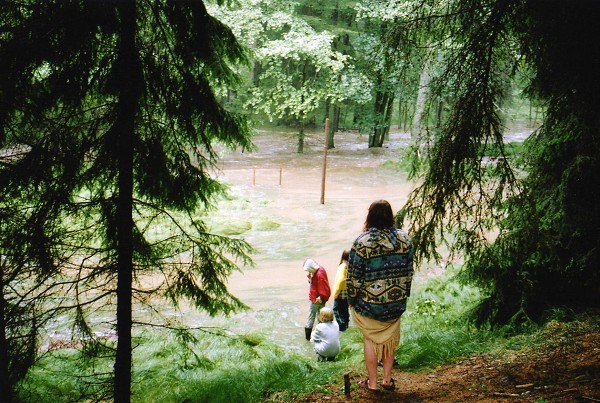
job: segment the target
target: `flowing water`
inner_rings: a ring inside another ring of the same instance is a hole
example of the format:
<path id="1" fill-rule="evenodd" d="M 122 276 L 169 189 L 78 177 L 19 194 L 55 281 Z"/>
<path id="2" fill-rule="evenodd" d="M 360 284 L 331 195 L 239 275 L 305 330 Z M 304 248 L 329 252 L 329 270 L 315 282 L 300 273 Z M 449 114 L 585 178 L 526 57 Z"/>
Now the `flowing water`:
<path id="1" fill-rule="evenodd" d="M 305 258 L 311 257 L 324 266 L 332 284 L 342 251 L 350 248 L 355 237 L 361 232 L 369 204 L 375 200 L 387 199 L 395 212 L 403 206 L 414 185 L 407 180 L 406 175 L 385 162 L 398 162 L 410 140 L 409 133 L 392 132 L 382 148 L 368 149 L 368 136 L 352 132 L 337 133 L 335 137 L 335 148 L 327 151 L 324 203 L 320 203 L 324 155 L 324 134 L 320 132 L 306 133 L 304 153 L 297 154 L 297 136 L 296 132 L 257 132 L 253 140 L 256 149 L 252 151 L 219 150 L 220 156 L 216 177 L 230 188 L 230 197 L 219 202 L 216 210 L 210 213 L 206 221 L 215 233 L 232 228 L 255 248 L 252 258 L 255 264 L 251 267 L 243 267 L 228 278 L 228 290 L 251 309 L 230 316 L 211 318 L 195 310 L 182 307 L 182 311 L 175 312 L 165 306 L 160 310 L 167 316 L 177 316 L 191 327 L 218 326 L 239 334 L 260 332 L 271 341 L 291 350 L 312 355 L 312 347 L 304 339 L 304 327 L 309 307 L 307 278 L 301 267 Z M 440 273 L 440 266 L 420 264 L 413 283 L 418 284 L 423 278 Z M 522 141 L 532 130 L 516 131 L 507 137 L 507 141 Z M 64 328 L 53 333 L 59 339 L 69 339 Z M 98 319 L 102 322 L 112 320 L 110 316 Z M 331 307 L 333 300 L 326 304 Z"/>
<path id="2" fill-rule="evenodd" d="M 368 149 L 367 136 L 352 132 L 338 133 L 335 138 L 335 148 L 327 151 L 324 201 L 321 205 L 321 193 L 324 151 L 324 133 L 307 133 L 303 154 L 296 153 L 297 140 L 294 132 L 259 132 L 253 140 L 257 148 L 253 151 L 222 151 L 218 174 L 220 180 L 230 185 L 231 199 L 220 204 L 217 219 L 221 224 L 233 226 L 245 223 L 252 228 L 240 235 L 256 249 L 253 255 L 255 267 L 245 267 L 241 273 L 234 273 L 229 279 L 228 286 L 231 293 L 250 306 L 250 310 L 230 318 L 237 332 L 257 330 L 265 332 L 269 338 L 290 348 L 307 349 L 303 329 L 308 311 L 308 284 L 302 265 L 305 257 L 311 257 L 325 267 L 332 284 L 343 249 L 348 249 L 362 228 L 370 202 L 379 199 L 387 199 L 396 211 L 403 205 L 413 185 L 406 180 L 406 175 L 395 169 L 382 165 L 387 161 L 399 161 L 401 147 L 408 143 L 409 135 L 405 133 L 392 133 L 384 148 Z M 277 226 L 260 226 L 266 222 Z M 208 319 L 199 317 L 203 324 Z M 332 299 L 327 305 L 332 306 Z"/>
<path id="3" fill-rule="evenodd" d="M 240 235 L 256 249 L 253 255 L 255 267 L 243 267 L 243 272 L 230 275 L 228 286 L 231 293 L 252 308 L 228 319 L 217 319 L 212 321 L 241 333 L 251 331 L 264 332 L 269 339 L 288 348 L 310 353 L 310 344 L 305 342 L 303 328 L 308 312 L 308 284 L 302 265 L 305 257 L 311 257 L 325 267 L 332 284 L 343 249 L 350 248 L 354 239 L 362 229 L 369 204 L 378 199 L 388 199 L 395 212 L 402 207 L 414 185 L 408 181 L 405 174 L 384 163 L 399 161 L 404 148 L 410 141 L 409 133 L 393 132 L 383 148 L 368 149 L 368 136 L 352 132 L 337 133 L 335 137 L 335 148 L 327 151 L 324 201 L 321 205 L 321 193 L 324 151 L 324 136 L 323 132 L 307 133 L 303 154 L 296 153 L 297 141 L 296 132 L 258 132 L 253 141 L 257 149 L 253 151 L 222 151 L 217 177 L 231 186 L 231 199 L 220 203 L 215 220 L 222 226 L 241 226 L 249 229 Z M 440 267 L 420 265 L 415 277 L 415 285 L 425 277 L 439 272 Z M 506 141 L 522 141 L 532 130 L 515 132 L 508 135 Z M 207 317 L 190 317 L 194 325 L 207 323 Z M 332 307 L 332 299 L 326 304 Z"/>

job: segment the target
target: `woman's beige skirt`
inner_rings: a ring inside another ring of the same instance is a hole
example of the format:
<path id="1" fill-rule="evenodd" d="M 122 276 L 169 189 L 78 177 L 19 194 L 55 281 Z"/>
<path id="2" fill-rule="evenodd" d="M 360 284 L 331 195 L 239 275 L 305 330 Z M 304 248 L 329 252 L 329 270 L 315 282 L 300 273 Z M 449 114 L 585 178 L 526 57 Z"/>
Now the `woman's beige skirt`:
<path id="1" fill-rule="evenodd" d="M 379 361 L 381 361 L 384 355 L 392 354 L 393 355 L 400 342 L 400 318 L 390 321 L 380 321 L 358 314 L 353 308 L 352 310 L 353 320 L 362 333 L 364 337 L 371 341 L 375 349 Z"/>

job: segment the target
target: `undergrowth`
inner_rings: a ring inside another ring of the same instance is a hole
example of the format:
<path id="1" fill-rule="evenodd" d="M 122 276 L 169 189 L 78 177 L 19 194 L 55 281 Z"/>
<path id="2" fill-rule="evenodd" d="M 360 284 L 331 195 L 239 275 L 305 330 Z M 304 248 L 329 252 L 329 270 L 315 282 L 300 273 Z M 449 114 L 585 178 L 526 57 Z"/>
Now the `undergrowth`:
<path id="1" fill-rule="evenodd" d="M 341 335 L 342 349 L 335 362 L 318 363 L 314 356 L 289 352 L 285 346 L 280 346 L 269 339 L 269 329 L 245 334 L 201 332 L 195 335 L 195 343 L 185 342 L 164 330 L 146 330 L 136 335 L 132 389 L 132 402 L 281 402 L 299 399 L 315 391 L 324 393 L 333 392 L 330 388 L 342 388 L 344 373 L 364 374 L 362 334 L 351 323 L 351 327 Z M 532 325 L 529 330 L 514 334 L 513 329 L 477 329 L 466 319 L 481 296 L 476 289 L 460 285 L 454 278 L 455 270 L 448 268 L 443 275 L 415 283 L 406 314 L 402 318 L 402 342 L 396 353 L 396 360 L 401 371 L 421 371 L 476 353 L 507 351 L 540 344 L 552 334 L 553 343 L 561 343 L 568 349 L 568 333 L 561 330 L 580 325 L 557 310 L 544 329 Z M 43 356 L 38 362 L 21 386 L 21 400 L 25 402 L 58 402 L 109 401 L 111 392 L 112 360 L 108 358 L 93 358 L 76 349 L 65 348 Z"/>

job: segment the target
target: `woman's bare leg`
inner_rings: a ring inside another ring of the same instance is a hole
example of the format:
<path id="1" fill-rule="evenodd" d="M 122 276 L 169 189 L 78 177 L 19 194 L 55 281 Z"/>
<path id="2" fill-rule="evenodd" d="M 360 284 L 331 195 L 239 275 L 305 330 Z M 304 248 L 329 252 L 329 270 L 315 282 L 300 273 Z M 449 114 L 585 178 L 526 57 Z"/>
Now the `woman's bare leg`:
<path id="1" fill-rule="evenodd" d="M 371 341 L 365 337 L 364 340 L 364 354 L 365 362 L 368 374 L 369 382 L 368 387 L 371 389 L 377 389 L 377 367 L 378 366 L 377 359 L 377 355 L 374 347 Z M 392 365 L 393 363 L 393 357 L 392 359 Z"/>
<path id="2" fill-rule="evenodd" d="M 386 386 L 391 384 L 391 372 L 394 362 L 394 351 L 384 351 L 383 358 L 382 356 L 383 372 L 384 370 L 383 382 Z"/>

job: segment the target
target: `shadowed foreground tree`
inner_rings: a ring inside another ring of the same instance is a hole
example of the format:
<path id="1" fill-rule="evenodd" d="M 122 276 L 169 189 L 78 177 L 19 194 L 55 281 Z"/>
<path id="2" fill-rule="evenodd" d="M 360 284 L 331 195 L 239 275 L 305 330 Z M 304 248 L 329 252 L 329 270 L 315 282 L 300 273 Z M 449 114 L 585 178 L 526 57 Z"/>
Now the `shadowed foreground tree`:
<path id="1" fill-rule="evenodd" d="M 18 209 L 3 205 L 0 211 L 0 249 L 3 253 L 0 259 L 0 394 L 4 401 L 10 402 L 17 401 L 14 391 L 14 387 L 25 375 L 35 360 L 39 325 L 45 322 L 47 316 L 36 312 L 36 303 L 43 304 L 44 298 L 43 287 L 31 281 L 31 278 L 38 279 L 42 277 L 33 275 L 40 266 L 32 264 L 34 259 L 30 260 L 28 267 L 24 267 L 23 262 L 24 251 L 27 247 L 18 231 L 27 225 Z M 5 253 L 10 250 L 10 254 Z"/>
<path id="2" fill-rule="evenodd" d="M 432 146 L 421 184 L 410 197 L 398 217 L 411 223 L 414 241 L 422 257 L 436 257 L 435 246 L 446 235 L 454 251 L 464 254 L 466 275 L 488 292 L 478 311 L 479 323 L 499 324 L 542 319 L 545 312 L 554 307 L 584 308 L 599 305 L 600 273 L 600 177 L 597 173 L 600 163 L 600 81 L 597 76 L 600 65 L 600 48 L 597 44 L 596 24 L 600 16 L 600 3 L 589 0 L 564 1 L 516 0 L 455 1 L 443 2 L 425 0 L 417 2 L 421 11 L 446 3 L 444 14 L 419 15 L 418 19 L 398 19 L 387 44 L 398 50 L 411 43 L 412 35 L 427 32 L 445 46 L 446 69 L 435 81 L 434 91 L 454 94 L 450 112 Z M 516 74 L 529 78 L 528 95 L 545 103 L 546 111 L 544 123 L 527 141 L 523 165 L 518 166 L 504 154 L 502 117 L 497 107 L 505 96 L 506 84 Z M 504 155 L 494 159 L 484 158 L 490 147 L 498 147 Z"/>
<path id="3" fill-rule="evenodd" d="M 49 273 L 64 277 L 73 285 L 64 305 L 74 308 L 74 319 L 81 335 L 93 339 L 95 334 L 86 314 L 91 309 L 116 307 L 115 320 L 99 326 L 115 325 L 117 339 L 113 381 L 115 402 L 129 402 L 132 364 L 132 328 L 137 321 L 147 322 L 158 317 L 133 317 L 134 304 L 146 304 L 155 308 L 165 299 L 177 305 L 182 298 L 211 314 L 239 310 L 245 306 L 227 291 L 224 279 L 241 264 L 250 264 L 248 243 L 208 233 L 200 215 L 225 188 L 209 175 L 217 155 L 212 147 L 216 141 L 231 147 L 251 147 L 246 121 L 222 108 L 214 94 L 216 90 L 236 85 L 237 77 L 229 66 L 247 60 L 229 29 L 208 14 L 202 1 L 111 2 L 61 1 L 2 3 L 0 14 L 4 34 L 0 38 L 0 132 L 4 154 L 13 155 L 16 148 L 25 152 L 0 164 L 0 185 L 4 196 L 1 206 L 47 212 L 26 229 L 18 221 L 4 222 L 3 234 L 22 233 L 24 245 L 39 245 L 35 250 L 25 248 L 22 258 L 23 270 L 42 260 L 45 265 L 36 275 L 41 280 Z M 2 242 L 2 255 L 10 254 L 11 244 Z M 35 191 L 35 202 L 29 197 Z"/>

